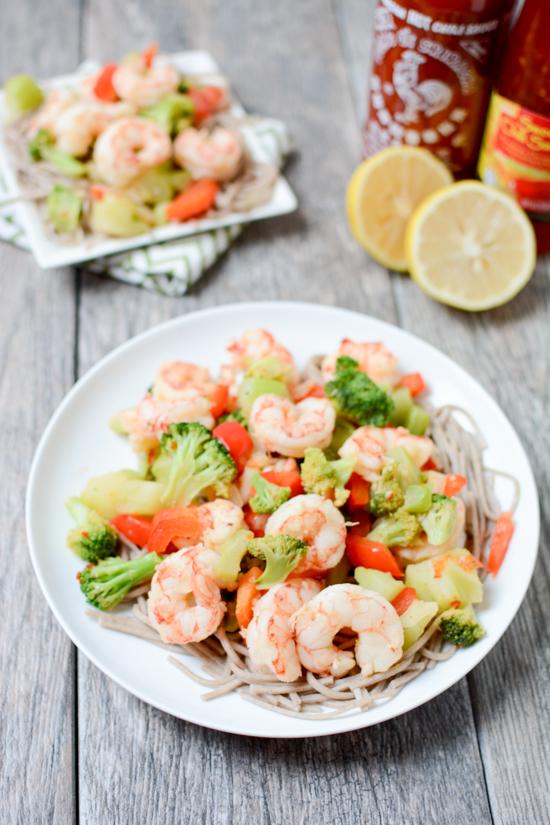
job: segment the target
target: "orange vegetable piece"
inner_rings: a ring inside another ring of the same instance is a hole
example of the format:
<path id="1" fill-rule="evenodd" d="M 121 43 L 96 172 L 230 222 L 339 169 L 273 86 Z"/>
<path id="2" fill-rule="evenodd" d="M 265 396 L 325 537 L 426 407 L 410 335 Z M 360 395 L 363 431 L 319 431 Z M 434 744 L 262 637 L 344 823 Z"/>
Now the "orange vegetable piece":
<path id="1" fill-rule="evenodd" d="M 185 221 L 199 216 L 205 213 L 214 205 L 219 186 L 218 182 L 212 179 L 203 178 L 191 183 L 186 189 L 167 205 L 166 210 L 166 216 L 169 221 Z"/>
<path id="2" fill-rule="evenodd" d="M 494 576 L 498 573 L 506 555 L 515 527 L 511 513 L 507 512 L 503 512 L 498 519 L 495 525 L 490 545 L 490 550 L 487 565 L 488 572 Z"/>
<path id="3" fill-rule="evenodd" d="M 262 574 L 262 570 L 257 567 L 253 567 L 244 574 L 239 581 L 237 590 L 235 615 L 238 623 L 241 628 L 246 628 L 252 619 L 254 604 L 260 596 L 262 592 L 256 586 L 256 581 Z"/>

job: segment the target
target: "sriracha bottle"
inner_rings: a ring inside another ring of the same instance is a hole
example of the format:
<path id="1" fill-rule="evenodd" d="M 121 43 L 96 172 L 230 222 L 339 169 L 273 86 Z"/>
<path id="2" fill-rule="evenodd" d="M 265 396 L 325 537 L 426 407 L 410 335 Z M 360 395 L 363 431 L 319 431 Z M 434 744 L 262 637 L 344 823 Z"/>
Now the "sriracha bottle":
<path id="1" fill-rule="evenodd" d="M 374 28 L 373 61 L 369 89 L 369 110 L 364 132 L 364 148 L 366 157 L 387 146 L 398 144 L 425 147 L 442 159 L 458 176 L 471 175 L 475 169 L 489 94 L 498 32 L 501 21 L 509 6 L 509 0 L 378 0 L 375 12 Z"/>

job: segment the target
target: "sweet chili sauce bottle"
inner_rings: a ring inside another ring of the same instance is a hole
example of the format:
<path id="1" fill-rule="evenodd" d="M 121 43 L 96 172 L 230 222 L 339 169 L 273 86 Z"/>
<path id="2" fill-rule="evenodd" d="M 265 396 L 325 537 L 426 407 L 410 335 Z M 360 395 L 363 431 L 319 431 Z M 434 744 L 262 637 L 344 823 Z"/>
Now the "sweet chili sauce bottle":
<path id="1" fill-rule="evenodd" d="M 368 114 L 364 131 L 364 155 L 368 156 L 387 146 L 399 144 L 425 147 L 442 159 L 457 176 L 473 175 L 479 149 L 490 88 L 498 32 L 502 19 L 510 4 L 510 0 L 378 0 L 374 21 L 373 61 L 370 81 Z"/>
<path id="2" fill-rule="evenodd" d="M 525 0 L 516 4 L 512 14 L 496 77 L 478 169 L 481 180 L 509 190 L 527 212 L 534 225 L 539 253 L 550 251 L 550 0 Z"/>

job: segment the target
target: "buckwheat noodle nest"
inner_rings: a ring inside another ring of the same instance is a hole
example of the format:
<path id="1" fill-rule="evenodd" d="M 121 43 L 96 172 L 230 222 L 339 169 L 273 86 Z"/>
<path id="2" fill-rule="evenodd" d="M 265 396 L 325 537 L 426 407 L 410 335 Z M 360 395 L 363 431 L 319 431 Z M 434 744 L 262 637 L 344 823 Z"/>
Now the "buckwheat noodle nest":
<path id="1" fill-rule="evenodd" d="M 169 661 L 191 679 L 206 689 L 202 698 L 208 701 L 235 691 L 248 701 L 285 715 L 302 719 L 319 720 L 329 719 L 353 711 L 361 711 L 392 698 L 408 683 L 440 662 L 448 659 L 456 652 L 456 647 L 441 641 L 438 618 L 434 619 L 414 645 L 407 650 L 400 661 L 387 671 L 364 678 L 357 668 L 345 676 L 337 678 L 330 676 L 320 677 L 308 671 L 300 680 L 289 684 L 281 682 L 271 675 L 254 671 L 250 666 L 247 649 L 238 633 L 226 633 L 223 627 L 203 642 L 181 646 L 164 645 L 148 620 L 146 596 L 149 587 L 147 583 L 128 594 L 126 599 L 133 602 L 130 614 L 100 614 L 96 611 L 88 611 L 103 627 L 141 637 L 171 650 Z M 509 480 L 512 490 L 512 498 L 508 509 L 513 513 L 519 499 L 519 482 L 512 475 L 484 466 L 483 455 L 486 445 L 474 420 L 466 410 L 452 404 L 431 411 L 432 418 L 430 434 L 436 445 L 439 460 L 443 471 L 466 475 L 469 487 L 462 494 L 466 510 L 467 543 L 472 553 L 483 563 L 486 559 L 491 528 L 501 512 L 494 493 L 495 477 L 500 476 Z M 195 672 L 179 655 L 183 651 L 200 659 L 202 673 Z M 338 635 L 333 643 L 342 649 L 353 648 L 356 639 Z M 124 539 L 123 554 L 129 557 L 144 552 Z"/>

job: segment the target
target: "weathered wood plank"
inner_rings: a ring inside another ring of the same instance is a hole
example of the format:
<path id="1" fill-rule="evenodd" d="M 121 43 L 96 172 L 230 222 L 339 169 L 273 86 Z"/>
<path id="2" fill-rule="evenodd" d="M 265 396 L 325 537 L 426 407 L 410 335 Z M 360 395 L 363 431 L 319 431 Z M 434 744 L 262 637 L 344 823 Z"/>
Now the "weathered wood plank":
<path id="1" fill-rule="evenodd" d="M 75 659 L 71 643 L 50 613 L 31 568 L 24 531 L 24 491 L 32 454 L 45 424 L 73 380 L 75 297 L 73 272 L 67 271 L 40 272 L 30 255 L 3 244 L 0 248 L 0 271 L 2 275 L 2 300 L 0 304 L 0 404 L 2 411 L 0 442 L 3 459 L 3 492 L 0 502 L 3 548 L 0 558 L 0 597 L 3 603 L 0 636 L 2 731 L 2 757 L 0 761 L 1 821 L 23 825 L 66 825 L 76 818 L 74 739 L 75 729 Z M 0 83 L 12 73 L 27 71 L 42 77 L 68 70 L 78 61 L 78 10 L 60 0 L 42 6 L 25 0 L 15 4 L 3 1 L 0 11 Z"/>
<path id="2" fill-rule="evenodd" d="M 288 173 L 301 201 L 300 214 L 249 228 L 241 242 L 184 300 L 172 301 L 84 275 L 80 319 L 80 370 L 87 368 L 116 343 L 157 321 L 202 306 L 237 300 L 272 298 L 304 299 L 359 308 L 392 321 L 395 317 L 389 279 L 384 270 L 366 260 L 349 238 L 342 209 L 345 184 L 359 153 L 359 139 L 343 65 L 341 45 L 331 8 L 325 3 L 251 3 L 165 4 L 158 10 L 148 4 L 132 5 L 125 31 L 114 31 L 109 21 L 126 6 L 103 2 L 92 3 L 83 29 L 86 51 L 107 58 L 156 38 L 166 50 L 190 46 L 210 48 L 230 76 L 246 106 L 285 118 L 290 123 L 300 150 Z M 172 719 L 129 697 L 79 656 L 80 711 L 79 716 L 81 815 L 83 823 L 156 823 L 161 805 L 173 821 L 220 823 L 325 822 L 343 823 L 400 821 L 444 824 L 465 821 L 490 822 L 468 698 L 463 685 L 429 706 L 378 728 L 339 737 L 301 742 L 260 742 L 214 733 Z M 452 771 L 458 786 L 467 781 L 468 794 L 456 793 L 443 811 L 433 793 L 434 785 L 445 785 Z M 456 774 L 456 747 L 469 771 Z M 106 782 L 98 773 L 97 764 L 110 765 Z M 261 80 L 257 75 L 261 44 Z"/>
<path id="3" fill-rule="evenodd" d="M 542 529 L 541 554 L 527 598 L 516 620 L 496 649 L 469 677 L 469 681 L 492 814 L 497 825 L 507 825 L 545 821 L 550 803 L 550 777 L 545 769 L 548 762 L 550 719 L 548 708 L 550 666 L 550 640 L 545 610 L 550 590 L 547 547 L 550 521 L 549 503 L 542 494 Z M 516 427 L 530 455 L 541 492 L 548 489 L 548 459 L 550 440 L 547 424 L 550 389 L 549 350 L 550 304 L 548 293 L 549 260 L 542 259 L 529 286 L 508 306 L 477 316 L 469 315 L 438 305 L 422 294 L 407 276 L 391 275 L 401 324 L 443 350 L 466 368 L 494 395 Z M 357 98 L 365 98 L 368 66 L 359 46 L 369 23 L 368 14 L 360 4 L 340 3 L 340 18 L 347 38 L 353 45 L 348 48 L 350 71 Z"/>

